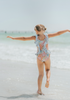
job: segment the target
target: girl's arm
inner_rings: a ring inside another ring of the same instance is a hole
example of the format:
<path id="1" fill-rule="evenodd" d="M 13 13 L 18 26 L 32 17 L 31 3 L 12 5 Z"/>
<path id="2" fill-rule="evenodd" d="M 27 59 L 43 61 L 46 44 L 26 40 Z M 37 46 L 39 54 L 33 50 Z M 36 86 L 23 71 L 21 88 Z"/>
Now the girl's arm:
<path id="1" fill-rule="evenodd" d="M 7 36 L 7 38 L 10 38 L 14 40 L 20 40 L 24 41 L 31 40 L 35 40 L 37 38 L 35 36 L 25 37 L 15 37 Z"/>
<path id="2" fill-rule="evenodd" d="M 70 32 L 70 30 L 61 30 L 63 31 L 59 31 L 57 32 L 52 34 L 48 34 L 49 39 L 50 37 L 54 37 L 62 34 L 66 32 Z"/>

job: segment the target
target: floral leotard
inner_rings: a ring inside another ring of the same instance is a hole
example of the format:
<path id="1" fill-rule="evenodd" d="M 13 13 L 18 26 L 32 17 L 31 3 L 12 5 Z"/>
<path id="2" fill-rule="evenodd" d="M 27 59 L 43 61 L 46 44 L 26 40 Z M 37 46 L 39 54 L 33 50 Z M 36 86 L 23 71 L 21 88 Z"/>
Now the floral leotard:
<path id="1" fill-rule="evenodd" d="M 37 55 L 37 58 L 41 60 L 42 60 L 42 62 L 46 61 L 49 57 L 51 52 L 48 50 L 48 35 L 46 34 L 47 35 L 43 34 L 45 35 L 45 39 L 44 40 L 40 40 L 38 39 L 38 35 L 36 33 L 36 38 L 35 43 L 37 47 L 37 53 L 34 55 Z"/>

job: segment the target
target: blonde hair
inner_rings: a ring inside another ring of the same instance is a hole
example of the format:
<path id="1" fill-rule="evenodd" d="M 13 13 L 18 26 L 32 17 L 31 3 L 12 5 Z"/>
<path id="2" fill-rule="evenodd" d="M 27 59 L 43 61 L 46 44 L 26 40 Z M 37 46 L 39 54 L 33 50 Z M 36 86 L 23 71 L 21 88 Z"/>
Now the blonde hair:
<path id="1" fill-rule="evenodd" d="M 37 24 L 39 25 L 36 25 L 34 29 L 38 30 L 36 31 L 41 31 L 41 30 L 45 31 L 46 29 L 47 28 L 43 25 L 41 24 Z"/>

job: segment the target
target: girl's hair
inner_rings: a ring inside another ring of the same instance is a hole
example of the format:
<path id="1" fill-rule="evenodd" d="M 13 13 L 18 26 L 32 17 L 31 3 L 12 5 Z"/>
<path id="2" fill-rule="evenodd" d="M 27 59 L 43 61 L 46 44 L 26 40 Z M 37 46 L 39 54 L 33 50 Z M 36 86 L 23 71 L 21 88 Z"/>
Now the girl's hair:
<path id="1" fill-rule="evenodd" d="M 40 24 L 39 24 L 35 26 L 34 31 L 35 29 L 40 32 L 41 30 L 45 31 L 46 29 L 44 25 Z"/>

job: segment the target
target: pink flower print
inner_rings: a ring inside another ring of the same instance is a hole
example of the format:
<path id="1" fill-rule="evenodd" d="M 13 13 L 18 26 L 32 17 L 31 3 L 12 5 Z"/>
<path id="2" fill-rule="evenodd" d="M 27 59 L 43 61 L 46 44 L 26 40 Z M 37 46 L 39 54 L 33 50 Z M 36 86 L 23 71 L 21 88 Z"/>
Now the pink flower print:
<path id="1" fill-rule="evenodd" d="M 43 57 L 42 54 L 39 54 L 38 57 L 39 58 L 42 60 Z"/>
<path id="2" fill-rule="evenodd" d="M 44 45 L 44 42 L 39 44 L 40 45 L 40 49 L 41 51 Z"/>
<path id="3" fill-rule="evenodd" d="M 41 54 L 44 56 L 47 54 L 44 52 Z"/>

